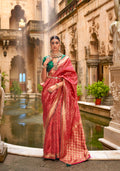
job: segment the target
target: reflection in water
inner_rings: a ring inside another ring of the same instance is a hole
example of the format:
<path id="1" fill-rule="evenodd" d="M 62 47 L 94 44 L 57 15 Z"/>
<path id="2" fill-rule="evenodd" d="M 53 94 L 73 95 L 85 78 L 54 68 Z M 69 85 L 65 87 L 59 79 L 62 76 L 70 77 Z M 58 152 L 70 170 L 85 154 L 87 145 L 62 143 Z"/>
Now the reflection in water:
<path id="1" fill-rule="evenodd" d="M 110 121 L 108 118 L 102 117 L 92 114 L 91 114 L 84 112 L 81 111 L 82 122 L 83 124 L 86 140 L 86 143 L 89 150 L 101 150 L 103 149 L 102 145 L 98 140 L 98 139 L 103 137 L 103 132 L 104 126 L 108 126 L 109 125 L 109 121 Z"/>
<path id="2" fill-rule="evenodd" d="M 35 99 L 31 99 L 25 98 L 27 99 L 21 99 L 17 101 L 7 101 L 7 102 L 4 109 L 4 114 L 1 127 L 2 140 L 9 143 L 13 144 L 26 146 L 33 147 L 39 147 L 37 148 L 43 147 L 43 140 L 44 134 L 43 129 L 42 110 L 42 106 L 40 100 L 36 97 Z M 97 150 L 102 149 L 102 145 L 98 142 L 98 138 L 104 137 L 103 136 L 103 126 L 105 126 L 109 125 L 109 120 L 105 118 L 90 114 L 82 112 L 81 111 L 81 115 L 85 134 L 88 149 L 91 150 Z"/>
<path id="3" fill-rule="evenodd" d="M 22 114 L 18 117 L 21 119 L 25 118 L 26 116 L 26 114 Z"/>
<path id="4" fill-rule="evenodd" d="M 32 99 L 28 100 L 27 98 L 27 107 L 23 108 L 23 106 L 26 106 L 26 99 L 21 99 L 17 101 L 7 101 L 6 105 L 4 109 L 4 116 L 2 122 L 1 128 L 2 136 L 2 140 L 9 143 L 14 144 L 32 147 L 43 147 L 43 130 L 42 111 L 41 104 L 40 100 L 36 101 Z"/>
<path id="5" fill-rule="evenodd" d="M 19 123 L 20 125 L 25 126 L 27 124 L 23 123 Z"/>

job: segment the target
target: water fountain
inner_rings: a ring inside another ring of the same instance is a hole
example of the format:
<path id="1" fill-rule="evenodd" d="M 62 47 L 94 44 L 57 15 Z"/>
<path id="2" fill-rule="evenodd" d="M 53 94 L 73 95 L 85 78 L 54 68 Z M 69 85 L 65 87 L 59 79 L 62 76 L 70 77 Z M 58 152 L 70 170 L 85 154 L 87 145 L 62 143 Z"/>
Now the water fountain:
<path id="1" fill-rule="evenodd" d="M 1 126 L 1 121 L 3 112 L 4 104 L 4 91 L 2 87 L 1 86 L 1 73 L 0 75 L 0 124 Z M 3 162 L 7 154 L 7 148 L 8 147 L 4 146 L 4 144 L 1 140 L 1 127 L 0 129 L 0 162 Z"/>
<path id="2" fill-rule="evenodd" d="M 109 149 L 113 149 L 120 150 L 120 0 L 114 0 L 115 9 L 115 13 L 116 17 L 117 20 L 113 23 L 112 24 L 110 28 L 111 33 L 113 36 L 113 44 L 114 48 L 113 61 L 113 67 L 112 65 L 110 69 L 111 75 L 111 91 L 113 98 L 113 105 L 111 109 L 111 117 L 112 119 L 109 125 L 109 126 L 104 128 L 104 138 L 100 139 L 99 139 L 105 147 Z"/>

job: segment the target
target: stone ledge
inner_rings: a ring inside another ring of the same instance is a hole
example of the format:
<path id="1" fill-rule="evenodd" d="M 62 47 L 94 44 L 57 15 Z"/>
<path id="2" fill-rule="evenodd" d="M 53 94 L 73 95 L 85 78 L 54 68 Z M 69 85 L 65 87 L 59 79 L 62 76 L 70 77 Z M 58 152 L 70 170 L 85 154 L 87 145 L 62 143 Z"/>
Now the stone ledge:
<path id="1" fill-rule="evenodd" d="M 35 157 L 43 157 L 43 149 L 41 148 L 33 148 L 22 146 L 14 145 L 5 143 L 5 144 L 8 148 L 8 153 L 13 154 L 24 156 Z M 105 151 L 89 151 L 91 156 L 92 157 L 88 160 L 120 160 L 120 150 L 107 150 Z"/>
<path id="2" fill-rule="evenodd" d="M 4 152 L 0 153 L 0 162 L 4 162 L 5 159 L 7 155 L 7 147 L 5 147 L 4 146 L 3 151 Z"/>
<path id="3" fill-rule="evenodd" d="M 105 117 L 110 118 L 110 114 L 111 106 L 99 105 L 95 105 L 95 103 L 80 101 L 78 101 L 79 108 L 82 112 L 83 111 L 97 115 Z"/>
<path id="4" fill-rule="evenodd" d="M 99 140 L 103 145 L 105 147 L 108 149 L 111 149 L 117 151 L 115 150 L 119 150 L 120 152 L 120 146 L 117 145 L 109 141 L 104 138 L 99 138 Z"/>

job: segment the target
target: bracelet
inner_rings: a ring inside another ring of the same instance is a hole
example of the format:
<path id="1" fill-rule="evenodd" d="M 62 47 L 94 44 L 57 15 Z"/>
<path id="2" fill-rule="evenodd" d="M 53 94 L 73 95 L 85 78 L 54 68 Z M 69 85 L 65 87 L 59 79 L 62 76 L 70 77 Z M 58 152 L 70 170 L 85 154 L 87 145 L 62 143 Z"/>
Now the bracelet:
<path id="1" fill-rule="evenodd" d="M 42 68 L 47 68 L 47 65 L 45 66 L 42 65 Z"/>
<path id="2" fill-rule="evenodd" d="M 57 90 L 59 88 L 59 84 L 57 83 L 56 82 Z"/>

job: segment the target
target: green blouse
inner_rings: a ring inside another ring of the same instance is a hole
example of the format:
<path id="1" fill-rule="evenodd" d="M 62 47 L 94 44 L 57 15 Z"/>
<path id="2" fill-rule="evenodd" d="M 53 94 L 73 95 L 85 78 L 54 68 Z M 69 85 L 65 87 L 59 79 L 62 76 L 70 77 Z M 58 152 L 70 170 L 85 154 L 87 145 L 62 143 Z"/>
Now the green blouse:
<path id="1" fill-rule="evenodd" d="M 53 67 L 54 66 L 53 61 L 50 61 L 47 65 L 47 72 L 49 72 Z M 43 65 L 46 59 L 47 58 L 50 56 L 45 56 L 43 59 L 42 65 Z M 61 59 L 65 57 L 67 55 L 62 55 Z"/>

